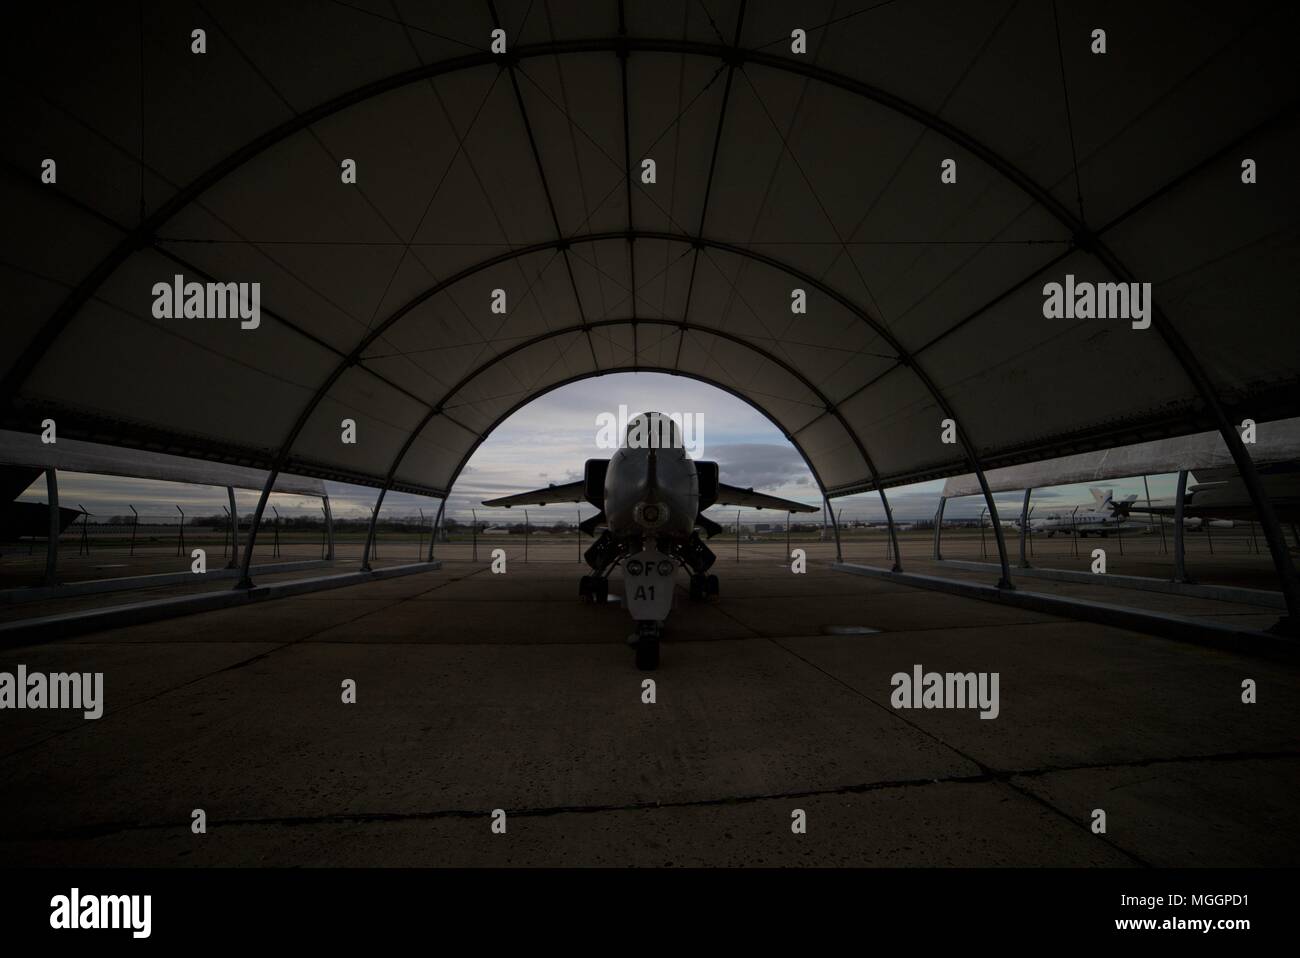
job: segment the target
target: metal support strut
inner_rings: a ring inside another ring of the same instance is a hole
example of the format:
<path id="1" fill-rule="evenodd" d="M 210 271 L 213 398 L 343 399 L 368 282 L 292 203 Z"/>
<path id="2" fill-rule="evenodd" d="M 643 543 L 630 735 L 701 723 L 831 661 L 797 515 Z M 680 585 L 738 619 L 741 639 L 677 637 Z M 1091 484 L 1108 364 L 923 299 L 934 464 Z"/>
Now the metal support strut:
<path id="1" fill-rule="evenodd" d="M 48 506 L 48 520 L 47 553 L 45 576 L 45 586 L 57 585 L 57 553 L 60 531 L 60 516 L 57 477 L 57 471 L 53 468 L 46 468 L 46 475 Z"/>
<path id="2" fill-rule="evenodd" d="M 239 521 L 234 490 L 233 486 L 227 486 L 231 527 L 231 537 L 232 547 L 231 556 L 227 568 L 232 569 L 237 568 L 239 563 Z"/>
<path id="3" fill-rule="evenodd" d="M 1019 563 L 1021 568 L 1030 568 L 1026 553 L 1026 538 L 1028 531 L 1028 518 L 1032 488 L 1025 488 L 1020 520 L 1019 551 Z"/>
<path id="4" fill-rule="evenodd" d="M 1193 581 L 1186 575 L 1185 560 L 1185 501 L 1188 471 L 1184 469 L 1178 473 L 1174 520 L 1174 581 L 1180 583 L 1189 583 Z"/>

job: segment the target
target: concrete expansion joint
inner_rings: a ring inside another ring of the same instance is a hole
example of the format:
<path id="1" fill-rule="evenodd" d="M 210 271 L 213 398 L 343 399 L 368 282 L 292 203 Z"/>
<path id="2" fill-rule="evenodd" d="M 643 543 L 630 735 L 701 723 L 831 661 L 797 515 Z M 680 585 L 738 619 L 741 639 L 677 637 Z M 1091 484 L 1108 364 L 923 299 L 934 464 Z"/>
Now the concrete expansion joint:
<path id="1" fill-rule="evenodd" d="M 1127 761 L 1007 769 L 990 767 L 974 759 L 968 760 L 979 769 L 978 774 L 891 780 L 826 788 L 672 801 L 651 801 L 608 804 L 545 806 L 517 809 L 510 814 L 516 817 L 542 817 L 571 814 L 593 814 L 726 806 L 852 794 L 942 784 L 1005 784 L 1041 802 L 1041 798 L 1016 786 L 1012 780 L 1067 772 L 1125 768 L 1140 768 L 1155 765 L 1198 762 L 1256 761 L 1300 758 L 1300 750 L 1268 752 L 1241 752 L 1138 759 Z M 484 813 L 477 809 L 436 809 L 404 812 L 361 812 L 214 821 L 209 823 L 225 826 L 287 826 L 317 824 L 378 823 L 449 818 L 479 818 Z M 37 837 L 48 839 L 105 835 L 117 832 L 176 827 L 174 823 L 110 822 L 80 826 L 76 829 L 45 833 Z"/>

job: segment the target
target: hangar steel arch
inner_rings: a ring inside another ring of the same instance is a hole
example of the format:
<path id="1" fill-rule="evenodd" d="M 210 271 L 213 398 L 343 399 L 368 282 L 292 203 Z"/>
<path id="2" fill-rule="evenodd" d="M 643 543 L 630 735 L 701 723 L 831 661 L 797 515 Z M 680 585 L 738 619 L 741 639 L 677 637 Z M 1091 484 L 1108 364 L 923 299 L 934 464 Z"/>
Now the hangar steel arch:
<path id="1" fill-rule="evenodd" d="M 569 292 L 547 283 L 544 291 L 550 307 L 577 314 L 593 368 L 605 372 L 618 365 L 613 331 L 681 313 L 675 369 L 687 336 L 712 337 L 744 351 L 750 338 L 770 331 L 771 303 L 766 314 L 747 304 L 754 317 L 729 337 L 713 335 L 730 320 L 693 319 L 691 307 L 725 294 L 728 282 L 697 275 L 702 255 L 741 259 L 814 287 L 840 318 L 847 317 L 867 328 L 855 341 L 856 359 L 848 372 L 819 354 L 834 350 L 829 342 L 837 320 L 822 317 L 816 343 L 798 344 L 786 333 L 771 339 L 773 348 L 752 353 L 765 363 L 785 355 L 776 367 L 794 374 L 791 396 L 816 381 L 821 412 L 813 420 L 799 422 L 782 409 L 770 415 L 790 435 L 803 435 L 823 473 L 834 476 L 831 494 L 883 487 L 920 476 L 973 470 L 983 483 L 983 467 L 1069 449 L 1200 429 L 1204 422 L 1221 431 L 1264 520 L 1263 525 L 1291 612 L 1295 616 L 1295 571 L 1251 461 L 1232 424 L 1228 409 L 1290 411 L 1296 402 L 1287 392 L 1297 381 L 1295 362 L 1279 359 L 1270 339 L 1280 328 L 1266 315 L 1264 343 L 1249 358 L 1265 367 L 1267 375 L 1250 379 L 1211 350 L 1205 307 L 1184 290 L 1178 328 L 1160 305 L 1151 319 L 1165 354 L 1133 340 L 1125 345 L 1155 372 L 1147 385 L 1110 375 L 1107 387 L 1116 394 L 1091 415 L 1062 407 L 1041 408 L 1049 386 L 1032 380 L 1034 361 L 1044 359 L 1055 382 L 1085 373 L 1098 356 L 1115 363 L 1115 341 L 1100 350 L 1081 337 L 1068 341 L 1065 355 L 1050 356 L 1050 343 L 1059 336 L 1040 337 L 1022 363 L 1004 371 L 1000 350 L 1025 338 L 1026 285 L 1048 271 L 1062 268 L 1128 282 L 1149 274 L 1153 261 L 1176 281 L 1235 250 L 1265 247 L 1274 263 L 1294 255 L 1294 236 L 1268 230 L 1296 211 L 1294 191 L 1270 194 L 1275 216 L 1243 224 L 1211 195 L 1192 243 L 1172 243 L 1153 257 L 1144 245 L 1167 218 L 1186 226 L 1185 210 L 1207 202 L 1207 184 L 1231 165 L 1240 148 L 1277 156 L 1295 143 L 1296 85 L 1294 75 L 1261 94 L 1252 77 L 1235 78 L 1241 72 L 1232 43 L 1243 36 L 1278 29 L 1270 17 L 1199 12 L 1174 26 L 1188 49 L 1169 43 L 1167 24 L 1160 45 L 1145 44 L 1150 78 L 1127 76 L 1082 92 L 1076 87 L 1072 104 L 1059 23 L 1053 39 L 1033 13 L 1010 6 L 998 16 L 980 12 L 953 15 L 971 23 L 953 25 L 947 39 L 960 46 L 964 27 L 974 26 L 965 72 L 947 71 L 955 78 L 946 98 L 922 92 L 909 72 L 881 68 L 877 76 L 852 55 L 872 42 L 887 42 L 888 30 L 858 18 L 852 27 L 822 23 L 822 41 L 816 59 L 773 52 L 754 38 L 772 34 L 773 12 L 725 4 L 733 40 L 728 44 L 710 14 L 707 25 L 692 22 L 689 5 L 683 8 L 681 37 L 656 35 L 655 25 L 619 4 L 607 7 L 606 36 L 559 35 L 552 21 L 549 39 L 531 40 L 527 10 L 504 5 L 462 17 L 466 37 L 486 23 L 508 25 L 522 39 L 503 57 L 481 50 L 426 60 L 409 33 L 415 18 L 399 12 L 387 35 L 364 38 L 381 54 L 373 57 L 376 74 L 336 92 L 318 78 L 304 94 L 314 103 L 299 111 L 282 90 L 286 76 L 271 78 L 267 61 L 246 52 L 233 30 L 219 26 L 223 39 L 292 115 L 278 123 L 264 123 L 234 152 L 219 152 L 134 225 L 82 197 L 67 196 L 80 210 L 115 226 L 121 234 L 80 258 L 88 264 L 49 314 L 22 328 L 26 344 L 6 371 L 0 391 L 10 418 L 22 419 L 23 411 L 53 400 L 74 411 L 89 404 L 86 390 L 60 390 L 60 369 L 68 376 L 77 367 L 67 343 L 75 319 L 85 329 L 88 311 L 107 300 L 122 309 L 122 273 L 156 268 L 158 257 L 228 281 L 249 268 L 247 260 L 217 244 L 218 256 L 189 241 L 257 245 L 238 229 L 245 219 L 256 221 L 231 193 L 230 180 L 247 190 L 261 182 L 287 187 L 283 172 L 312 140 L 332 156 L 319 126 L 342 140 L 376 122 L 398 122 L 417 117 L 404 97 L 425 84 L 446 83 L 452 93 L 477 83 L 486 89 L 479 111 L 486 107 L 499 133 L 496 159 L 479 150 L 479 162 L 499 162 L 506 174 L 497 181 L 512 206 L 526 211 L 512 223 L 521 243 L 503 226 L 498 255 L 474 259 L 468 241 L 451 258 L 450 278 L 430 284 L 402 276 L 401 288 L 418 291 L 376 326 L 365 322 L 365 335 L 348 337 L 274 298 L 285 325 L 313 342 L 320 354 L 303 361 L 299 380 L 265 396 L 268 405 L 294 406 L 287 398 L 307 394 L 292 425 L 283 411 L 250 446 L 251 455 L 272 470 L 315 468 L 294 447 L 320 425 L 314 413 L 331 403 L 353 402 L 368 389 L 385 392 L 373 405 L 385 413 L 395 410 L 386 446 L 357 468 L 383 489 L 410 480 L 398 474 L 404 463 L 426 468 L 431 459 L 412 463 L 409 454 L 445 413 L 428 383 L 393 370 L 369 350 L 380 342 L 428 319 L 424 306 L 460 285 L 536 253 L 557 253 L 564 265 Z M 942 206 L 912 176 L 908 161 L 928 136 L 940 141 L 944 152 L 956 152 L 969 179 L 995 200 L 988 210 L 957 220 L 992 249 L 1014 220 L 999 214 L 1018 209 L 1045 232 L 1043 237 L 1023 237 L 1025 253 L 1007 257 L 1007 262 L 992 263 L 992 277 L 966 297 L 950 295 L 924 322 L 913 322 L 918 306 L 967 266 L 945 273 L 944 263 L 928 264 L 904 283 L 914 302 L 893 301 L 888 319 L 851 252 L 856 278 L 840 269 L 835 282 L 825 280 L 835 266 L 794 248 L 811 235 L 846 252 L 854 234 L 845 239 L 799 159 L 800 152 L 825 159 L 827 132 L 800 137 L 794 135 L 807 96 L 829 118 L 834 132 L 866 130 L 905 157 L 892 171 L 867 167 L 866 184 L 853 193 L 853 174 L 838 166 L 821 166 L 817 183 L 847 208 L 877 210 L 886 195 L 904 204 L 891 214 L 873 214 L 896 228 L 911 216 L 935 228 L 939 235 L 925 237 L 939 245 L 961 241 L 942 217 L 929 216 L 928 205 Z M 685 147 L 690 156 L 678 163 L 683 146 L 677 133 L 671 175 L 694 189 L 679 218 L 699 223 L 693 230 L 679 225 L 672 202 L 666 214 L 649 192 L 633 182 L 633 142 L 642 147 L 641 115 L 665 111 L 652 91 L 676 68 L 683 74 L 709 63 L 702 72 L 712 74 L 700 95 L 716 110 L 700 125 L 699 143 Z M 1035 150 L 1023 124 L 999 122 L 962 103 L 963 96 L 988 102 L 1025 96 L 1026 77 L 1001 75 L 987 67 L 987 51 L 1008 36 L 1027 42 L 1057 41 L 1062 96 L 1036 102 L 1038 125 L 1059 124 L 1057 146 L 1068 130 L 1069 151 Z M 550 149 L 566 125 L 571 139 L 575 127 L 619 168 L 612 183 L 626 194 L 623 229 L 573 229 L 573 192 L 598 183 L 581 164 L 576 143 L 572 147 L 575 170 L 560 168 Z M 1208 131 L 1190 155 L 1168 149 L 1132 184 L 1104 173 L 1117 151 L 1147 144 L 1134 116 L 1163 134 L 1178 127 L 1171 110 L 1175 104 L 1186 113 L 1208 79 L 1241 96 L 1224 96 L 1225 105 L 1201 109 L 1198 118 Z M 681 308 L 674 310 L 667 289 L 650 316 L 638 316 L 638 248 L 690 246 L 690 270 L 675 279 L 686 288 Z M 626 265 L 618 275 L 629 277 L 631 323 L 612 323 L 609 312 L 592 315 L 592 289 L 604 282 L 599 262 L 594 267 L 576 255 L 575 246 L 605 243 L 625 246 Z M 783 210 L 772 232 L 782 255 L 756 250 L 757 220 L 745 241 L 736 206 L 757 199 L 761 219 L 784 162 L 783 188 L 793 192 L 804 181 L 803 209 Z M 618 91 L 618 118 L 571 106 L 564 82 L 565 67 L 592 85 Z M 958 423 L 959 457 L 935 449 L 917 427 L 937 410 Z M 136 409 L 115 411 L 125 440 L 134 431 L 181 433 L 177 419 L 152 421 Z M 475 422 L 455 425 L 463 435 L 441 451 L 448 454 L 481 436 L 493 420 L 491 404 L 475 403 Z M 534 325 L 483 338 L 489 355 L 504 344 L 559 329 L 544 314 Z M 776 159 L 767 190 L 759 197 L 760 180 L 746 179 L 749 154 L 756 144 Z M 1034 415 L 1006 415 L 1007 385 L 1030 381 L 1023 401 L 1040 404 Z M 1277 277 L 1235 267 L 1231 293 L 1255 285 L 1277 292 Z M 384 43 L 404 33 L 419 64 L 407 69 L 383 71 L 398 58 Z M 209 441 L 213 449 L 241 437 L 215 434 L 219 429 L 202 416 L 195 416 L 198 447 Z M 1214 32 L 1214 16 L 1227 17 L 1229 40 L 1217 48 L 1190 41 Z M 1142 20 L 1115 12 L 1118 32 L 1151 41 Z M 172 183 L 156 166 L 137 155 L 143 211 L 145 173 Z M 355 286 L 381 282 L 384 271 L 353 270 L 349 278 Z M 179 222 L 206 237 L 166 237 L 160 231 Z M 457 157 L 475 127 L 471 121 L 462 135 L 448 113 L 447 125 L 457 140 Z M 873 420 L 870 408 L 903 409 L 892 424 Z M 592 331 L 603 330 L 611 335 L 603 364 Z M 1132 99 L 1143 109 L 1118 112 L 1118 120 L 1106 119 L 1106 111 Z M 628 368 L 647 364 L 634 333 Z M 1009 586 L 1005 544 L 995 523 L 1004 584 Z M 286 43 L 293 26 L 288 22 L 270 24 L 270 32 Z M 365 198 L 381 222 L 394 213 L 391 206 Z M 84 122 L 112 152 L 133 153 Z M 861 459 L 855 476 L 838 450 L 850 449 Z M 367 387 L 346 381 L 353 370 L 381 383 Z M 301 218 L 311 208 L 300 198 L 284 210 Z M 422 219 L 403 246 L 403 260 L 419 239 Z M 880 468 L 866 455 L 868 446 L 887 461 Z M 1092 143 L 1076 144 L 1076 124 Z M 974 379 L 990 396 L 979 397 L 969 384 Z M 1279 292 L 1273 304 L 1286 304 L 1294 295 Z M 778 103 L 785 134 L 768 103 Z M 328 268 L 324 253 L 308 269 Z M 276 155 L 280 169 L 267 169 L 266 158 Z M 455 363 L 438 370 L 455 380 Z M 1084 218 L 1085 192 L 1094 223 Z M 1086 190 L 1079 169 L 1093 176 Z M 428 368 L 422 371 L 435 385 L 440 381 Z M 403 261 L 387 280 L 393 287 Z M 264 490 L 256 517 L 260 517 L 268 492 Z M 38 281 L 49 278 L 26 265 Z M 82 120 L 73 109 L 63 108 L 73 120 Z M 900 176 L 907 189 L 893 189 Z M 1055 256 L 1036 255 L 1045 246 Z"/>

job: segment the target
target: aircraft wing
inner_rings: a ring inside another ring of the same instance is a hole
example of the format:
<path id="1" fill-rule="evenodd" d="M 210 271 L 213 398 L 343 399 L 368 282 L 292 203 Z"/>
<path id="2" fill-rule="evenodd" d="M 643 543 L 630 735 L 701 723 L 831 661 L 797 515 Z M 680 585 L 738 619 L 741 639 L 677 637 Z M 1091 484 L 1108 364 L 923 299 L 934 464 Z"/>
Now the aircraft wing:
<path id="1" fill-rule="evenodd" d="M 543 505 L 559 503 L 577 503 L 586 502 L 586 480 L 579 480 L 574 482 L 558 485 L 553 484 L 545 488 L 484 501 L 483 506 L 508 508 L 519 505 Z"/>
<path id="2" fill-rule="evenodd" d="M 744 489 L 719 482 L 717 486 L 717 496 L 713 504 L 737 506 L 759 509 L 770 509 L 786 512 L 808 513 L 820 511 L 819 507 L 810 506 L 803 503 L 755 492 L 753 489 Z"/>
<path id="3" fill-rule="evenodd" d="M 1172 516 L 1176 509 L 1172 506 L 1144 506 L 1132 505 L 1126 511 L 1139 514 Z M 1185 515 L 1190 516 L 1192 509 L 1188 506 L 1185 510 Z"/>

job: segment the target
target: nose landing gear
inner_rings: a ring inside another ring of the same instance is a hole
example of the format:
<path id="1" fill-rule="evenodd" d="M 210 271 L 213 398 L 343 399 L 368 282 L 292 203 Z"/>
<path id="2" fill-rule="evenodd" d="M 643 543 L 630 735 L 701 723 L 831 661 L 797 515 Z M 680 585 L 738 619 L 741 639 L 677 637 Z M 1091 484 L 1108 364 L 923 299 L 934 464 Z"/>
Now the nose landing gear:
<path id="1" fill-rule="evenodd" d="M 636 667 L 642 671 L 653 671 L 658 668 L 659 660 L 660 639 L 662 634 L 662 624 L 657 622 L 642 621 L 637 623 L 637 631 L 629 637 L 629 643 L 634 644 Z"/>

